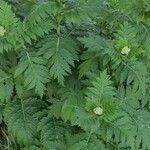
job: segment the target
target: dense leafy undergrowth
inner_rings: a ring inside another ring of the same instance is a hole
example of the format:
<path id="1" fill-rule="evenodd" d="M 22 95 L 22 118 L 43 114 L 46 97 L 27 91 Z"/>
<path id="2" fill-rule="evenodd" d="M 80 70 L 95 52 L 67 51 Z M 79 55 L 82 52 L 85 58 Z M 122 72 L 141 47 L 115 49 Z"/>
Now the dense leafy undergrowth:
<path id="1" fill-rule="evenodd" d="M 150 91 L 150 0 L 4 0 L 0 0 L 0 150 L 106 150 L 150 150 L 150 111 L 149 107 Z"/>

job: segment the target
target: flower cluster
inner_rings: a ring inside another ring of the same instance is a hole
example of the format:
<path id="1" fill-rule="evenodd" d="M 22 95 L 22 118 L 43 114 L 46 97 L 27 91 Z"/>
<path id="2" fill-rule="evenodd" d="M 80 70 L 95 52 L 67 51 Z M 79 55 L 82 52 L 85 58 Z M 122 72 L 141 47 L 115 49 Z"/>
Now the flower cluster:
<path id="1" fill-rule="evenodd" d="M 93 109 L 93 112 L 97 115 L 102 115 L 103 113 L 103 109 L 101 107 L 97 107 Z"/>
<path id="2" fill-rule="evenodd" d="M 121 54 L 126 55 L 128 55 L 131 49 L 127 46 L 126 46 L 122 48 L 121 53 Z"/>

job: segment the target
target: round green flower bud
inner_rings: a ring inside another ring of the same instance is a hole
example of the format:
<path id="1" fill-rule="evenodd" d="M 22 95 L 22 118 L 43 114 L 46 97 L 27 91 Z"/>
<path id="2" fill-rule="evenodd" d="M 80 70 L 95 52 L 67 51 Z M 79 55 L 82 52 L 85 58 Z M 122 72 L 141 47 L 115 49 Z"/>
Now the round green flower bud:
<path id="1" fill-rule="evenodd" d="M 103 113 L 103 109 L 101 107 L 97 107 L 93 109 L 93 112 L 97 115 L 102 115 Z"/>
<path id="2" fill-rule="evenodd" d="M 128 53 L 129 53 L 131 49 L 127 46 L 126 46 L 122 48 L 121 53 L 121 54 L 128 55 Z"/>

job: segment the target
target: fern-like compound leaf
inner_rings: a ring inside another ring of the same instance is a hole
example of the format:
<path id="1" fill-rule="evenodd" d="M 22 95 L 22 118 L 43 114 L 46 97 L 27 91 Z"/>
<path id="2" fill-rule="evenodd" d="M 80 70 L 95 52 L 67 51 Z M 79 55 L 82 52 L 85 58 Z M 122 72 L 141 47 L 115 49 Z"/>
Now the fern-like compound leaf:
<path id="1" fill-rule="evenodd" d="M 63 125 L 61 121 L 58 121 L 54 119 L 52 119 L 48 117 L 44 117 L 41 121 L 38 126 L 38 129 L 41 133 L 41 140 L 43 147 L 43 149 L 47 150 L 50 149 L 54 150 L 58 149 L 62 150 L 65 149 L 66 145 L 65 144 L 65 132 L 67 131 L 65 126 Z"/>
<path id="2" fill-rule="evenodd" d="M 38 107 L 37 103 L 42 104 L 40 103 L 39 103 L 37 99 L 28 99 L 24 100 L 15 98 L 14 100 L 9 103 L 8 104 L 5 110 L 5 118 L 8 123 L 9 127 L 8 128 L 9 131 L 20 143 L 30 145 L 33 141 L 33 137 L 34 137 L 36 133 L 36 129 L 38 121 L 38 120 L 35 115 L 39 110 L 40 106 Z"/>
<path id="3" fill-rule="evenodd" d="M 46 57 L 49 60 L 50 74 L 51 77 L 54 77 L 54 79 L 57 79 L 59 83 L 63 85 L 64 84 L 65 76 L 67 76 L 70 72 L 71 74 L 71 67 L 74 67 L 74 61 L 77 61 L 78 59 L 77 52 L 78 48 L 75 42 L 71 39 L 67 37 L 50 37 L 52 38 L 48 38 L 46 41 L 42 42 L 43 44 L 42 48 L 40 48 L 41 53 L 43 53 L 45 58 Z"/>
<path id="4" fill-rule="evenodd" d="M 28 88 L 26 89 L 30 89 L 28 90 L 35 88 L 35 92 L 39 94 L 42 98 L 45 89 L 45 85 L 49 80 L 48 74 L 48 70 L 46 66 L 45 67 L 46 61 L 40 57 L 30 57 L 28 53 L 25 56 L 25 58 L 22 58 L 16 69 L 15 76 L 16 77 L 21 74 L 23 73 L 24 77 L 24 86 Z"/>

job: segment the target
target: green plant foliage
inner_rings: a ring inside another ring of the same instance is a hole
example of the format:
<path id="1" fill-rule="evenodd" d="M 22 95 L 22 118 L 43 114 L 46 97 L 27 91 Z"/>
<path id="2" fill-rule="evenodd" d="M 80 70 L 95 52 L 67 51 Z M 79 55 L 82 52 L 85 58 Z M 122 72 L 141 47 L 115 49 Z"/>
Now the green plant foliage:
<path id="1" fill-rule="evenodd" d="M 37 122 L 38 121 L 36 117 L 34 117 L 35 113 L 37 112 L 39 108 L 37 107 L 35 107 L 37 102 L 37 100 L 35 99 L 19 100 L 21 99 L 15 99 L 10 103 L 9 103 L 5 111 L 5 114 L 6 118 L 5 118 L 9 125 L 9 129 L 8 127 L 9 132 L 13 134 L 18 140 L 19 141 L 27 144 L 32 143 L 33 137 L 34 136 L 36 132 L 35 133 Z"/>
<path id="2" fill-rule="evenodd" d="M 40 47 L 40 54 L 43 53 L 44 57 L 49 61 L 48 65 L 50 68 L 50 76 L 53 77 L 58 80 L 59 83 L 63 85 L 64 83 L 64 76 L 65 76 L 69 73 L 71 73 L 71 69 L 70 66 L 74 67 L 74 60 L 78 60 L 77 52 L 78 48 L 76 45 L 76 44 L 72 39 L 65 37 L 49 37 L 51 38 L 47 38 L 45 42 L 44 40 L 42 43 L 43 45 L 41 49 Z M 69 42 L 69 46 L 68 44 Z"/>
<path id="3" fill-rule="evenodd" d="M 53 150 L 62 148 L 60 149 L 66 149 L 65 138 L 65 131 L 67 134 L 67 129 L 66 129 L 64 124 L 63 123 L 63 122 L 55 120 L 56 119 L 51 119 L 48 117 L 44 117 L 39 124 L 38 129 L 39 130 L 41 131 L 41 140 L 43 147 L 43 149 L 51 149 Z"/>
<path id="4" fill-rule="evenodd" d="M 149 0 L 46 0 L 0 0 L 0 150 L 150 150 L 150 109 L 149 105 L 150 93 L 150 4 Z"/>
<path id="5" fill-rule="evenodd" d="M 1 70 L 0 71 L 0 76 L 1 74 L 0 79 L 0 94 L 1 92 L 0 96 L 0 100 L 3 102 L 5 102 L 5 100 L 8 101 L 11 97 L 13 92 L 14 84 L 12 78 L 12 76 Z"/>
<path id="6" fill-rule="evenodd" d="M 44 65 L 47 63 L 43 58 L 39 57 L 30 56 L 30 55 L 27 51 L 26 56 L 26 58 L 22 57 L 17 67 L 15 72 L 14 77 L 16 77 L 23 73 L 24 73 L 24 86 L 28 88 L 26 89 L 31 89 L 35 87 L 35 92 L 38 93 L 42 98 L 45 88 L 45 84 L 49 81 L 48 70 Z"/>

